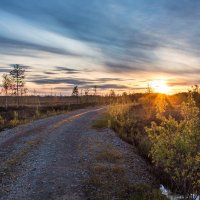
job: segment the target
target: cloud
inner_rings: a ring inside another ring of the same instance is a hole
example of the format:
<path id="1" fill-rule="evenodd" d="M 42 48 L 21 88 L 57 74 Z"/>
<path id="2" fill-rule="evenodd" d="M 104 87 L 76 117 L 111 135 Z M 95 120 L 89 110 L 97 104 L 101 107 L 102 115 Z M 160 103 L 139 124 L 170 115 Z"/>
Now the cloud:
<path id="1" fill-rule="evenodd" d="M 124 85 L 118 84 L 100 84 L 102 85 L 98 85 L 98 89 L 126 89 L 130 87 Z M 89 85 L 91 86 L 88 85 L 87 87 L 94 87 L 94 85 Z"/>
<path id="2" fill-rule="evenodd" d="M 98 85 L 97 90 L 110 89 L 127 89 L 130 87 L 124 86 L 126 85 L 114 84 L 101 84 L 103 85 Z M 73 87 L 74 86 L 70 86 L 66 85 L 66 86 L 59 87 L 55 87 L 54 89 L 61 90 L 72 89 Z M 79 87 L 81 89 L 88 88 L 92 89 L 90 88 L 94 88 L 95 85 L 83 85 Z"/>
<path id="3" fill-rule="evenodd" d="M 177 86 L 190 86 L 198 84 L 200 84 L 200 80 L 190 80 L 182 79 L 184 80 L 179 79 L 181 80 L 169 80 L 167 83 L 168 85 L 172 87 Z"/>
<path id="4" fill-rule="evenodd" d="M 55 66 L 55 71 L 58 72 L 63 72 L 69 74 L 76 74 L 81 72 L 81 71 L 74 68 L 65 67 L 57 66 L 56 68 Z"/>
<path id="5" fill-rule="evenodd" d="M 83 56 L 94 56 L 99 54 L 87 44 L 78 40 L 73 39 L 66 35 L 64 36 L 58 33 L 56 33 L 52 31 L 46 30 L 39 25 L 34 23 L 29 22 L 22 18 L 16 15 L 0 10 L 0 36 L 6 38 L 19 41 L 17 42 L 19 43 L 28 44 L 32 43 L 37 46 L 40 46 L 44 48 L 48 48 L 59 49 L 59 50 L 67 53 L 69 52 L 72 54 Z M 14 35 L 12 30 L 15 30 Z"/>
<path id="6" fill-rule="evenodd" d="M 29 82 L 35 83 L 40 85 L 43 84 L 61 84 L 76 85 L 80 85 L 78 86 L 85 88 L 83 87 L 89 88 L 87 87 L 92 87 L 96 86 L 100 88 L 119 88 L 119 89 L 123 88 L 127 88 L 127 86 L 121 84 L 111 83 L 111 82 L 115 81 L 113 82 L 120 81 L 118 82 L 127 81 L 122 79 L 116 78 L 104 78 L 90 79 L 72 78 L 49 78 L 48 76 L 40 75 L 36 75 L 34 76 L 30 76 L 29 78 Z M 46 74 L 49 75 L 49 73 Z M 59 87 L 61 87 L 60 85 Z"/>
<path id="7" fill-rule="evenodd" d="M 55 85 L 58 84 L 63 84 L 78 85 L 83 85 L 91 83 L 91 82 L 86 80 L 82 80 L 66 78 L 45 78 L 41 79 L 35 79 L 30 82 L 32 82 L 38 84 L 50 84 L 54 85 L 55 83 Z"/>
<path id="8" fill-rule="evenodd" d="M 200 71 L 199 63 L 200 41 L 199 35 L 200 29 L 200 4 L 199 0 L 183 0 L 180 2 L 172 0 L 134 0 L 108 0 L 95 1 L 85 0 L 67 1 L 63 0 L 41 0 L 39 4 L 31 0 L 9 1 L 3 0 L 0 3 L 0 58 L 2 63 L 6 63 L 10 62 L 14 63 L 27 57 L 26 61 L 34 61 L 34 63 L 45 64 L 43 71 L 45 75 L 49 75 L 43 81 L 40 77 L 34 82 L 38 84 L 60 84 L 64 83 L 85 85 L 90 83 L 95 84 L 106 82 L 107 84 L 120 83 L 122 75 L 127 76 L 132 74 L 134 78 L 140 74 L 145 76 L 163 74 L 167 76 L 182 77 L 186 76 L 192 80 L 197 80 L 197 75 Z M 101 78 L 103 79 L 89 80 L 83 79 L 77 80 L 75 77 L 89 74 L 98 71 L 100 77 L 112 73 L 113 79 Z M 67 74 L 71 77 L 69 80 L 54 78 L 51 76 L 56 76 L 62 73 Z M 33 65 L 33 69 L 38 67 Z"/>
<path id="9" fill-rule="evenodd" d="M 98 78 L 93 81 L 103 83 L 105 82 L 116 81 L 125 81 L 121 78 Z"/>
<path id="10" fill-rule="evenodd" d="M 0 72 L 6 73 L 10 72 L 10 69 L 8 68 L 0 68 Z"/>
<path id="11" fill-rule="evenodd" d="M 14 66 L 18 65 L 22 67 L 23 69 L 27 70 L 28 68 L 28 70 L 33 68 L 32 67 L 27 65 L 19 64 L 13 64 L 9 65 L 13 68 Z"/>
<path id="12" fill-rule="evenodd" d="M 68 89 L 72 90 L 73 86 L 61 86 L 63 87 L 59 86 L 61 87 L 54 87 L 55 90 L 63 91 L 70 90 Z"/>
<path id="13" fill-rule="evenodd" d="M 61 49 L 58 47 L 50 47 L 39 44 L 36 44 L 31 41 L 22 41 L 15 39 L 7 38 L 4 36 L 0 36 L 0 44 L 5 48 L 0 48 L 0 53 L 4 55 L 10 55 L 21 56 L 19 55 L 28 56 L 34 58 L 41 57 L 41 55 L 38 55 L 38 52 L 47 52 L 55 54 L 71 56 L 81 56 L 79 55 L 74 53 L 63 49 Z"/>
<path id="14" fill-rule="evenodd" d="M 200 73 L 200 59 L 193 57 L 195 56 L 191 56 L 184 54 L 179 54 L 177 50 L 175 54 L 170 54 L 168 53 L 172 50 L 170 49 L 167 50 L 168 54 L 164 56 L 166 57 L 161 56 L 160 52 L 157 54 L 159 55 L 157 60 L 155 63 L 135 62 L 124 62 L 124 63 L 116 61 L 114 62 L 105 62 L 105 65 L 109 71 L 117 73 L 126 73 L 124 74 L 131 73 L 136 73 L 140 72 L 146 73 L 148 72 L 158 74 L 179 75 L 183 76 L 188 75 L 192 75 Z M 168 59 L 171 58 L 170 60 Z M 164 63 L 162 62 L 165 61 Z"/>
<path id="15" fill-rule="evenodd" d="M 182 0 L 182 2 L 181 3 L 176 1 L 166 1 L 164 5 L 168 12 L 169 12 L 175 16 L 176 17 L 178 17 L 182 19 L 190 20 L 196 20 L 200 18 L 199 10 L 200 6 L 200 2 L 197 0 Z"/>
<path id="16" fill-rule="evenodd" d="M 48 71 L 50 72 L 46 71 L 42 73 L 45 73 L 43 74 L 50 75 L 57 75 L 57 73 L 55 72 Z"/>

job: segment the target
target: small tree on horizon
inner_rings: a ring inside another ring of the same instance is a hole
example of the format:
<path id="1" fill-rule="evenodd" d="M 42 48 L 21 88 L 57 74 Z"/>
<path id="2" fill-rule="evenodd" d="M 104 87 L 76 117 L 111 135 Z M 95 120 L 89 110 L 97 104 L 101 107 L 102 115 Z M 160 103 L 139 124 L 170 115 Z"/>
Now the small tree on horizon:
<path id="1" fill-rule="evenodd" d="M 25 83 L 24 81 L 25 77 L 25 71 L 24 66 L 18 64 L 14 64 L 13 66 L 12 64 L 13 69 L 10 73 L 11 76 L 13 80 L 14 84 L 13 88 L 14 92 L 14 95 L 17 96 L 17 106 L 19 106 L 19 97 L 20 93 L 22 96 L 22 92 L 21 91 L 23 90 Z"/>
<path id="2" fill-rule="evenodd" d="M 72 91 L 72 96 L 76 97 L 77 98 L 77 102 L 78 104 L 79 94 L 78 86 L 74 86 L 73 90 Z"/>
<path id="3" fill-rule="evenodd" d="M 111 89 L 109 95 L 111 97 L 116 97 L 116 93 L 115 93 L 114 89 Z"/>
<path id="4" fill-rule="evenodd" d="M 97 86 L 95 84 L 94 89 L 94 96 L 98 95 L 97 94 Z"/>
<path id="5" fill-rule="evenodd" d="M 146 90 L 146 94 L 152 94 L 154 92 L 151 84 L 149 83 L 148 82 Z"/>
<path id="6" fill-rule="evenodd" d="M 88 96 L 89 94 L 89 89 L 88 88 L 84 90 L 85 96 Z"/>

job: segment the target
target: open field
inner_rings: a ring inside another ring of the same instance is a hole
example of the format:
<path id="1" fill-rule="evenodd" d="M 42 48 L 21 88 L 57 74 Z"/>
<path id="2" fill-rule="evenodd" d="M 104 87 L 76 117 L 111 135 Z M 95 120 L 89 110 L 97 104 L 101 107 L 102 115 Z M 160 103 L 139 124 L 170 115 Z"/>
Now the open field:
<path id="1" fill-rule="evenodd" d="M 13 127 L 20 124 L 26 123 L 39 118 L 47 117 L 51 115 L 55 115 L 77 109 L 84 108 L 90 106 L 101 105 L 105 105 L 107 100 L 103 97 L 97 96 L 79 97 L 78 99 L 75 97 L 55 97 L 47 96 L 49 97 L 31 96 L 21 96 L 23 97 L 10 96 L 6 97 L 0 96 L 0 130 L 7 128 Z M 18 103 L 18 98 L 19 100 L 19 106 Z"/>

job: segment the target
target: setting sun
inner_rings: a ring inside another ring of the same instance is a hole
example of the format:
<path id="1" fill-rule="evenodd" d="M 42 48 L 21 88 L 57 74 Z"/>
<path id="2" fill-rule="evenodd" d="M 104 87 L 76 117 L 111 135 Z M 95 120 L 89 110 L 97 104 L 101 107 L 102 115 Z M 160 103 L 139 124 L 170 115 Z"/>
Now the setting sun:
<path id="1" fill-rule="evenodd" d="M 164 80 L 154 80 L 156 81 L 152 81 L 151 85 L 154 91 L 158 93 L 162 93 L 166 94 L 170 92 L 170 88 L 171 89 Z"/>

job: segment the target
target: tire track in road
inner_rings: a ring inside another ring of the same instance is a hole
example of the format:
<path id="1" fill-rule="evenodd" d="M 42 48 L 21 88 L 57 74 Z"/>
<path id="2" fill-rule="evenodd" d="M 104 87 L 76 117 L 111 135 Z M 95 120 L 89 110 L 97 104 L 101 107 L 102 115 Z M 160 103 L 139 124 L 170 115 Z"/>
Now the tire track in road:
<path id="1" fill-rule="evenodd" d="M 3 175 L 4 179 L 1 183 L 0 190 L 0 200 L 77 200 L 96 199 L 89 197 L 96 196 L 95 191 L 100 191 L 102 194 L 106 192 L 100 188 L 90 184 L 90 180 L 94 180 L 91 168 L 97 164 L 101 167 L 102 165 L 107 164 L 99 155 L 104 156 L 106 152 L 111 151 L 112 155 L 116 155 L 121 158 L 120 167 L 116 161 L 115 172 L 124 170 L 124 175 L 127 179 L 127 184 L 149 184 L 157 187 L 156 179 L 149 170 L 149 165 L 144 159 L 139 156 L 135 147 L 128 144 L 115 135 L 113 131 L 109 129 L 95 130 L 92 126 L 95 120 L 100 119 L 106 108 L 90 108 L 73 112 L 63 115 L 45 119 L 40 123 L 35 122 L 31 124 L 25 125 L 24 130 L 32 129 L 32 124 L 36 127 L 41 125 L 45 126 L 39 132 L 17 138 L 9 147 L 18 150 L 16 157 L 19 158 L 19 163 L 13 163 L 15 164 L 11 170 L 11 174 Z M 120 188 L 111 188 L 109 193 L 114 195 L 112 199 L 116 199 L 114 192 Z M 123 176 L 116 176 L 116 181 L 120 182 Z M 9 159 L 9 155 L 15 156 L 14 151 L 4 157 Z M 102 184 L 106 183 L 106 179 L 101 179 Z M 15 134 L 8 136 L 8 139 L 14 137 Z M 16 129 L 10 130 L 15 132 Z M 106 178 L 112 181 L 111 178 Z M 111 173 L 109 176 L 112 177 Z"/>
<path id="2" fill-rule="evenodd" d="M 97 109 L 92 108 L 77 111 L 73 111 L 69 113 L 63 115 L 42 119 L 42 123 L 37 124 L 37 121 L 33 122 L 34 123 L 34 127 L 31 126 L 32 124 L 23 125 L 22 127 L 16 128 L 9 130 L 9 133 L 14 132 L 14 133 L 0 144 L 0 187 L 1 185 L 0 192 L 4 192 L 1 189 L 4 188 L 3 184 L 9 184 L 9 180 L 11 179 L 17 178 L 17 174 L 19 171 L 19 167 L 23 161 L 32 150 L 36 148 L 44 142 L 46 138 L 50 137 L 51 134 L 56 133 L 59 129 L 61 127 L 68 123 L 73 121 L 88 113 L 97 111 L 103 108 Z"/>

